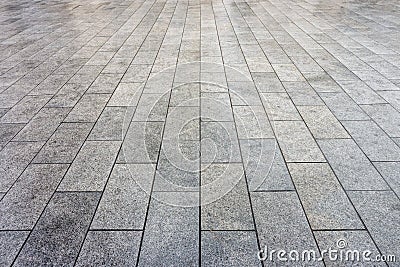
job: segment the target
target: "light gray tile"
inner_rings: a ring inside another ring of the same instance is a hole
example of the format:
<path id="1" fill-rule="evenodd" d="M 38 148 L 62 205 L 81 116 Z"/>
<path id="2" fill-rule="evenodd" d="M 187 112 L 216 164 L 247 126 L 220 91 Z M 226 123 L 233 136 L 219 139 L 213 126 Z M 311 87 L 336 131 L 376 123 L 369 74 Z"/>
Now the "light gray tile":
<path id="1" fill-rule="evenodd" d="M 267 113 L 272 120 L 302 120 L 299 114 L 287 93 L 262 93 L 262 99 Z"/>
<path id="2" fill-rule="evenodd" d="M 290 173 L 293 179 L 297 191 L 307 216 L 310 222 L 312 229 L 363 229 L 364 227 L 352 205 L 328 164 L 324 163 L 294 163 L 288 165 Z"/>
<path id="3" fill-rule="evenodd" d="M 387 104 L 383 104 L 381 105 L 363 105 L 361 106 L 364 111 L 387 133 L 390 137 L 400 137 L 400 112 L 394 109 L 391 105 Z"/>
<path id="4" fill-rule="evenodd" d="M 142 232 L 136 231 L 89 231 L 87 235 L 81 251 L 77 260 L 76 266 L 101 265 L 105 264 L 112 266 L 132 266 L 136 264 Z"/>
<path id="5" fill-rule="evenodd" d="M 281 149 L 284 157 L 287 162 L 324 162 L 325 158 L 323 157 L 322 153 L 316 143 L 303 121 L 277 121 L 274 123 L 275 129 L 275 134 Z"/>
<path id="6" fill-rule="evenodd" d="M 101 191 L 103 190 L 117 155 L 121 142 L 117 141 L 86 141 L 82 147 L 61 183 L 58 189 L 60 191 Z"/>
<path id="7" fill-rule="evenodd" d="M 274 138 L 274 136 L 271 125 L 267 116 L 262 106 L 234 106 L 233 109 L 234 114 L 234 118 L 236 125 L 239 139 L 244 139 L 267 138 Z"/>
<path id="8" fill-rule="evenodd" d="M 377 246 L 383 255 L 399 255 L 400 243 L 400 239 L 398 223 L 400 216 L 400 212 L 398 208 L 399 204 L 399 200 L 394 193 L 383 191 L 361 191 L 357 192 L 350 192 L 349 196 L 361 218 L 365 224 Z M 389 263 L 389 266 L 396 266 L 396 263 Z"/>
<path id="9" fill-rule="evenodd" d="M 110 97 L 110 94 L 85 94 L 79 101 L 71 111 L 68 115 L 64 121 L 67 122 L 94 122 L 97 120 Z"/>
<path id="10" fill-rule="evenodd" d="M 400 162 L 375 162 L 374 164 L 385 180 L 396 194 L 398 196 L 400 196 L 400 182 L 398 178 L 399 176 L 400 178 Z"/>
<path id="11" fill-rule="evenodd" d="M 339 180 L 342 184 L 345 190 L 385 190 L 389 189 L 386 183 L 368 159 L 357 145 L 352 139 L 336 139 L 332 140 L 319 140 L 318 142 L 331 167 L 332 167 Z"/>
<path id="12" fill-rule="evenodd" d="M 314 137 L 318 139 L 341 138 L 350 138 L 349 134 L 348 134 L 344 128 L 326 106 L 299 106 L 298 109 L 305 122 L 310 130 Z"/>
<path id="13" fill-rule="evenodd" d="M 201 260 L 202 266 L 261 266 L 261 263 L 258 259 L 256 253 L 258 250 L 258 246 L 255 232 L 251 231 L 203 231 L 201 235 Z"/>
<path id="14" fill-rule="evenodd" d="M 47 103 L 52 96 L 46 95 L 41 96 L 28 96 L 24 97 L 21 101 L 11 108 L 5 115 L 1 117 L 0 122 L 5 123 L 28 123 L 31 118 Z"/>
<path id="15" fill-rule="evenodd" d="M 346 129 L 371 161 L 400 161 L 400 148 L 372 121 L 350 121 L 348 122 L 342 122 Z"/>
<path id="16" fill-rule="evenodd" d="M 338 120 L 342 121 L 345 120 L 368 120 L 369 118 L 367 114 L 347 95 L 344 93 L 319 93 L 322 99 Z"/>

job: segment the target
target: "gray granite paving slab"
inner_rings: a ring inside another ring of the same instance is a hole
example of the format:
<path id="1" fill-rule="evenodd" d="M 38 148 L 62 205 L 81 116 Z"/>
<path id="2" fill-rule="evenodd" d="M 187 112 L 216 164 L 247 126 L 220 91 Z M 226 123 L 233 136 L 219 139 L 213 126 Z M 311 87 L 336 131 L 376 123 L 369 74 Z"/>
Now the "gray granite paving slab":
<path id="1" fill-rule="evenodd" d="M 338 181 L 335 175 L 329 165 L 325 163 L 290 163 L 288 167 L 301 201 L 311 225 L 312 229 L 365 229 L 359 218 L 355 210 Z"/>
<path id="2" fill-rule="evenodd" d="M 101 191 L 103 190 L 116 158 L 121 142 L 117 141 L 86 141 L 79 152 L 58 188 L 59 191 Z"/>
<path id="3" fill-rule="evenodd" d="M 199 235 L 199 211 L 198 207 L 190 207 L 174 206 L 164 202 L 160 202 L 156 199 L 167 201 L 168 199 L 177 197 L 176 193 L 172 192 L 160 192 L 153 193 L 143 239 L 138 266 L 150 266 L 159 265 L 172 266 L 179 264 L 186 266 L 198 265 L 199 257 L 198 253 L 200 244 Z M 188 200 L 184 198 L 192 198 L 193 192 L 180 192 L 184 202 Z M 154 253 L 154 247 L 159 247 L 159 253 Z M 198 193 L 193 194 L 197 194 L 198 200 Z"/>
<path id="4" fill-rule="evenodd" d="M 51 200 L 25 244 L 15 262 L 14 266 L 32 266 L 55 265 L 73 265 L 75 260 L 78 255 L 80 246 L 83 242 L 92 217 L 101 194 L 97 192 L 67 192 L 65 193 L 56 193 Z"/>
<path id="5" fill-rule="evenodd" d="M 122 164 L 117 164 L 114 168 L 106 187 L 92 223 L 91 229 L 143 229 L 149 198 L 149 194 L 154 176 L 155 166 L 152 164 L 132 164 L 128 165 Z"/>
<path id="6" fill-rule="evenodd" d="M 234 106 L 233 108 L 234 118 L 236 125 L 239 139 L 243 139 L 274 138 L 273 130 L 268 118 L 262 106 Z"/>
<path id="7" fill-rule="evenodd" d="M 107 106 L 136 106 L 139 100 L 139 98 L 143 88 L 143 85 L 140 83 L 120 83 L 112 95 L 108 103 L 107 102 Z"/>
<path id="8" fill-rule="evenodd" d="M 200 85 L 203 88 L 202 84 L 196 83 L 186 83 L 188 84 L 184 84 L 173 87 L 172 90 L 171 97 L 169 105 L 172 106 L 200 106 Z"/>
<path id="9" fill-rule="evenodd" d="M 316 143 L 311 134 L 307 128 L 304 122 L 300 121 L 275 121 L 274 124 L 276 137 L 281 149 L 286 162 L 324 162 L 325 159 Z"/>
<path id="10" fill-rule="evenodd" d="M 110 98 L 110 94 L 86 94 L 82 96 L 82 97 L 65 119 L 64 122 L 94 122 L 97 120 L 106 104 Z"/>
<path id="11" fill-rule="evenodd" d="M 292 182 L 281 152 L 275 139 L 255 139 L 253 140 L 240 140 L 240 147 L 243 158 L 243 162 L 250 191 L 289 190 L 294 190 Z"/>
<path id="12" fill-rule="evenodd" d="M 29 123 L 14 137 L 13 141 L 47 141 L 67 115 L 70 110 L 69 108 L 43 108 L 39 113 L 35 115 Z"/>
<path id="13" fill-rule="evenodd" d="M 163 122 L 132 122 L 129 128 L 124 141 L 123 141 L 121 150 L 118 156 L 117 162 L 120 163 L 122 162 L 127 163 L 156 163 L 160 149 L 162 137 L 163 126 Z"/>
<path id="14" fill-rule="evenodd" d="M 126 133 L 130 121 L 132 117 L 134 112 L 134 108 L 130 107 L 105 107 L 90 134 L 87 140 L 117 140 L 122 141 Z"/>
<path id="15" fill-rule="evenodd" d="M 201 133 L 202 137 L 201 142 L 201 162 L 205 162 L 209 163 L 214 162 L 241 162 L 240 152 L 239 147 L 235 126 L 233 122 L 201 122 Z"/>
<path id="16" fill-rule="evenodd" d="M 400 175 L 400 163 L 398 162 L 377 162 L 373 163 L 382 176 L 391 188 L 396 194 L 398 196 L 400 196 L 400 182 L 398 178 Z"/>
<path id="17" fill-rule="evenodd" d="M 87 235 L 81 251 L 77 260 L 76 266 L 100 265 L 117 266 L 132 266 L 136 264 L 142 232 L 136 231 L 89 231 Z"/>
<path id="18" fill-rule="evenodd" d="M 253 73 L 251 74 L 255 84 L 259 92 L 285 92 L 285 90 L 278 78 L 276 74 L 271 72 L 262 72 L 258 73 Z"/>
<path id="19" fill-rule="evenodd" d="M 399 206 L 399 200 L 394 193 L 385 191 L 361 191 L 359 192 L 350 192 L 349 196 L 361 218 L 365 224 L 377 246 L 383 255 L 395 255 L 397 258 L 399 254 L 400 243 L 398 222 L 400 217 Z M 396 266 L 397 263 L 389 263 L 389 266 Z"/>
<path id="20" fill-rule="evenodd" d="M 319 140 L 318 143 L 340 182 L 341 182 L 345 190 L 385 190 L 389 189 L 388 185 L 361 150 L 352 139 L 333 139 L 331 140 Z"/>
<path id="21" fill-rule="evenodd" d="M 230 95 L 231 99 L 232 105 L 237 105 L 244 106 L 242 105 L 253 106 L 261 106 L 262 102 L 255 86 L 253 82 L 247 81 L 237 81 L 235 82 L 229 82 L 228 85 Z"/>
<path id="22" fill-rule="evenodd" d="M 52 97 L 46 105 L 46 107 L 74 107 L 74 106 L 85 92 L 88 86 L 81 84 L 66 83 L 53 97 Z"/>
<path id="23" fill-rule="evenodd" d="M 380 254 L 373 241 L 367 231 L 316 231 L 314 234 L 319 246 L 320 250 L 330 251 L 328 249 L 341 251 L 344 256 L 342 257 L 341 266 L 353 266 L 357 265 L 368 266 L 386 266 L 386 264 L 382 262 L 372 262 L 368 259 L 375 259 L 376 256 Z M 331 257 L 326 253 L 324 258 L 325 266 L 337 266 L 340 261 L 339 255 L 336 260 L 332 254 Z M 363 253 L 366 251 L 371 251 L 370 255 L 364 258 Z M 348 253 L 348 251 L 355 252 L 355 254 Z"/>
<path id="24" fill-rule="evenodd" d="M 201 174 L 201 183 L 202 187 L 201 194 L 201 201 L 202 205 L 201 212 L 201 224 L 202 230 L 254 230 L 254 226 L 251 214 L 251 210 L 247 187 L 244 174 L 243 168 L 241 164 L 229 163 L 231 164 L 220 164 L 202 165 L 203 170 Z"/>
<path id="25" fill-rule="evenodd" d="M 263 253 L 267 253 L 267 258 L 265 262 L 269 266 L 283 266 L 286 262 L 278 261 L 275 254 L 272 258 L 274 262 L 271 261 L 267 251 L 284 249 L 285 251 L 297 250 L 301 251 L 306 250 L 314 250 L 318 256 L 319 254 L 318 248 L 301 205 L 295 192 L 253 192 L 251 196 L 260 244 Z M 307 266 L 324 266 L 316 262 L 302 262 Z M 287 262 L 286 265 L 291 266 L 296 263 L 291 262 Z"/>
<path id="26" fill-rule="evenodd" d="M 361 106 L 364 111 L 387 133 L 390 137 L 400 137 L 400 112 L 394 109 L 391 105 L 387 104 L 383 104 L 381 105 L 363 105 Z"/>
<path id="27" fill-rule="evenodd" d="M 314 89 L 306 82 L 283 82 L 283 84 L 286 90 L 293 102 L 296 106 L 307 105 L 323 105 L 324 103 Z"/>
<path id="28" fill-rule="evenodd" d="M 400 149 L 375 123 L 371 121 L 354 121 L 350 122 L 342 122 L 346 129 L 371 161 L 400 161 Z"/>
<path id="29" fill-rule="evenodd" d="M 299 114 L 287 93 L 262 93 L 262 99 L 267 113 L 272 120 L 302 120 Z"/>
<path id="30" fill-rule="evenodd" d="M 33 161 L 35 163 L 72 163 L 75 157 L 85 140 L 93 126 L 93 123 L 62 123 L 46 143 L 35 157 Z"/>
<path id="31" fill-rule="evenodd" d="M 19 124 L 9 123 L 11 124 L 5 123 L 0 123 L 0 141 L 2 145 L 0 146 L 1 150 L 10 140 L 14 138 L 14 136 L 26 125 L 24 124 Z"/>
<path id="32" fill-rule="evenodd" d="M 202 266 L 261 266 L 261 262 L 257 259 L 258 246 L 255 232 L 251 231 L 203 231 L 201 234 L 201 262 Z"/>
<path id="33" fill-rule="evenodd" d="M 332 112 L 339 121 L 350 120 L 368 120 L 369 118 L 367 114 L 347 95 L 344 93 L 320 93 L 321 97 L 327 106 Z"/>
<path id="34" fill-rule="evenodd" d="M 331 112 L 326 106 L 297 106 L 298 109 L 303 119 L 307 125 L 309 129 L 315 138 L 319 139 L 342 138 L 350 138 L 349 134 L 348 134 L 344 128 Z"/>
<path id="35" fill-rule="evenodd" d="M 168 109 L 168 106 L 170 95 L 169 91 L 167 94 L 143 94 L 140 99 L 133 118 L 133 121 L 149 122 L 154 121 L 165 121 Z"/>
<path id="36" fill-rule="evenodd" d="M 0 203 L 0 230 L 28 230 L 32 229 L 53 193 L 66 172 L 69 165 L 57 164 L 58 165 L 43 164 L 33 164 L 28 166 L 16 182 L 10 189 Z"/>
<path id="37" fill-rule="evenodd" d="M 342 90 L 338 84 L 326 73 L 317 72 L 313 72 L 307 73 L 308 72 L 304 73 L 303 73 L 306 79 L 315 90 L 319 93 L 326 92 L 326 93 L 335 92 L 341 92 Z"/>
<path id="38" fill-rule="evenodd" d="M 1 232 L 0 233 L 0 265 L 3 266 L 11 266 L 21 247 L 23 246 L 24 242 L 28 236 L 29 235 L 29 231 L 3 231 Z"/>
<path id="39" fill-rule="evenodd" d="M 4 116 L 0 118 L 0 122 L 5 123 L 28 123 L 31 118 L 47 103 L 51 96 L 47 95 L 41 96 L 27 96 L 25 97 L 8 111 Z"/>
<path id="40" fill-rule="evenodd" d="M 356 80 L 354 81 L 339 81 L 340 85 L 357 104 L 373 104 L 386 103 L 386 101 L 364 83 L 360 80 Z"/>
<path id="41" fill-rule="evenodd" d="M 233 121 L 233 114 L 231 106 L 230 97 L 228 93 L 201 93 L 201 117 L 202 121 Z"/>
<path id="42" fill-rule="evenodd" d="M 9 142 L 0 152 L 0 188 L 0 192 L 6 192 L 12 185 L 19 176 L 21 174 L 43 145 L 43 142 Z"/>

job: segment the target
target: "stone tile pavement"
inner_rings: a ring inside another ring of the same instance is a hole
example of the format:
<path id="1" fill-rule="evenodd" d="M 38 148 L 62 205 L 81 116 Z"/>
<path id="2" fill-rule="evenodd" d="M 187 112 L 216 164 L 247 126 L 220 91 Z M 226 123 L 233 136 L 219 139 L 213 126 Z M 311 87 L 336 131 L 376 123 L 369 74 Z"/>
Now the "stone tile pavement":
<path id="1" fill-rule="evenodd" d="M 25 1 L 17 0 L 0 2 L 0 266 L 303 266 L 400 266 L 400 5 L 398 1 L 212 0 L 134 0 L 111 1 L 99 0 Z M 348 251 L 361 255 L 360 259 L 348 255 Z M 329 249 L 337 250 L 336 258 L 329 253 Z"/>

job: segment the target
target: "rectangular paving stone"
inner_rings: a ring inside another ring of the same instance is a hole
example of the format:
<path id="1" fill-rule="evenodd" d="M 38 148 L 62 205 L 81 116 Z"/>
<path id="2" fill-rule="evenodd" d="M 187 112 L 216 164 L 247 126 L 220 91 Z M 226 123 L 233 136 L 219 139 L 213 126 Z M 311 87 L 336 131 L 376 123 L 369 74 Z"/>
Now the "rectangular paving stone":
<path id="1" fill-rule="evenodd" d="M 400 174 L 400 163 L 398 162 L 374 162 L 373 164 L 375 165 L 377 169 L 391 188 L 395 193 L 398 196 L 400 196 L 400 182 L 398 178 Z"/>
<path id="2" fill-rule="evenodd" d="M 164 124 L 163 122 L 132 122 L 124 140 L 119 154 L 117 160 L 118 163 L 156 163 L 160 149 Z"/>
<path id="3" fill-rule="evenodd" d="M 364 83 L 360 80 L 356 80 L 354 81 L 339 81 L 340 86 L 344 89 L 344 91 L 348 93 L 351 98 L 358 104 L 373 104 L 386 103 L 386 101 Z"/>
<path id="4" fill-rule="evenodd" d="M 325 160 L 323 155 L 305 124 L 301 121 L 275 121 L 274 124 L 276 137 L 281 149 L 286 162 L 324 162 Z"/>
<path id="5" fill-rule="evenodd" d="M 96 79 L 90 86 L 87 91 L 87 93 L 104 93 L 106 94 L 113 93 L 115 90 L 122 77 L 122 74 L 100 74 Z"/>
<path id="6" fill-rule="evenodd" d="M 243 159 L 243 163 L 250 192 L 251 191 L 261 191 L 294 190 L 292 182 L 281 152 L 275 139 L 254 139 L 250 140 L 240 140 L 240 146 Z"/>
<path id="7" fill-rule="evenodd" d="M 230 82 L 228 83 L 228 87 L 231 99 L 232 105 L 235 106 L 261 106 L 262 104 L 259 94 L 253 82 L 247 81 L 240 81 L 236 82 Z"/>
<path id="8" fill-rule="evenodd" d="M 201 122 L 201 163 L 222 162 L 226 163 L 231 162 L 241 162 L 240 150 L 234 123 L 232 122 L 208 122 Z"/>
<path id="9" fill-rule="evenodd" d="M 359 218 L 354 208 L 345 193 L 329 165 L 325 163 L 289 163 L 288 167 L 308 219 L 309 219 L 312 229 L 365 229 Z"/>
<path id="10" fill-rule="evenodd" d="M 372 121 L 354 121 L 350 122 L 343 122 L 343 124 L 346 129 L 371 161 L 400 161 L 400 148 Z"/>
<path id="11" fill-rule="evenodd" d="M 239 139 L 245 139 L 268 138 L 273 138 L 274 136 L 271 125 L 265 112 L 262 106 L 234 106 L 233 109 L 234 114 L 234 118 L 237 129 Z"/>
<path id="12" fill-rule="evenodd" d="M 306 250 L 313 250 L 318 257 L 319 253 L 318 248 L 299 200 L 295 192 L 253 192 L 251 196 L 258 235 L 260 243 L 261 249 L 264 253 L 268 253 L 265 248 L 267 247 L 268 251 L 282 249 L 286 251 L 297 250 L 301 251 Z M 304 264 L 307 266 L 324 266 L 322 263 L 314 262 Z M 276 254 L 271 257 L 277 267 L 282 263 L 277 261 Z M 274 264 L 268 254 L 265 263 L 272 265 Z"/>
<path id="13" fill-rule="evenodd" d="M 256 253 L 259 250 L 256 237 L 255 232 L 251 231 L 202 231 L 201 236 L 201 266 L 261 266 L 261 263 L 258 259 Z"/>
<path id="14" fill-rule="evenodd" d="M 124 137 L 134 112 L 134 108 L 130 107 L 105 107 L 90 134 L 87 140 L 117 140 L 122 141 Z"/>
<path id="15" fill-rule="evenodd" d="M 232 163 L 228 164 L 212 164 L 208 166 L 202 165 L 207 168 L 201 171 L 201 182 L 202 186 L 201 191 L 201 226 L 202 230 L 254 230 L 254 226 L 251 213 L 250 202 L 242 164 L 237 164 Z"/>
<path id="16" fill-rule="evenodd" d="M 1 231 L 0 234 L 0 265 L 3 266 L 11 266 L 14 260 L 29 234 L 29 231 Z"/>
<path id="17" fill-rule="evenodd" d="M 277 75 L 281 81 L 302 81 L 306 80 L 304 78 L 297 68 L 292 64 L 272 64 L 272 66 Z"/>
<path id="18" fill-rule="evenodd" d="M 339 121 L 350 120 L 368 120 L 369 118 L 367 114 L 347 95 L 344 93 L 320 93 L 321 97 L 327 106 L 332 112 Z"/>
<path id="19" fill-rule="evenodd" d="M 0 123 L 0 149 L 3 149 L 6 144 L 12 139 L 13 139 L 16 134 L 26 125 L 24 124 L 4 123 Z"/>
<path id="20" fill-rule="evenodd" d="M 286 93 L 266 93 L 262 95 L 262 100 L 264 104 L 265 109 L 270 118 L 275 121 L 279 120 L 302 120 L 296 108 L 292 102 L 288 94 Z"/>
<path id="21" fill-rule="evenodd" d="M 378 93 L 389 103 L 396 109 L 399 111 L 400 111 L 400 91 L 382 91 Z"/>
<path id="22" fill-rule="evenodd" d="M 46 105 L 46 107 L 74 107 L 74 106 L 85 92 L 86 91 L 88 86 L 81 84 L 66 83 L 53 97 L 52 97 Z"/>
<path id="23" fill-rule="evenodd" d="M 369 232 L 382 254 L 387 255 L 399 255 L 400 241 L 399 229 L 398 225 L 399 211 L 397 208 L 399 204 L 399 200 L 394 193 L 385 191 L 357 191 L 349 192 L 349 196 L 361 218 L 365 224 Z M 389 263 L 389 266 L 396 266 L 397 263 Z"/>
<path id="24" fill-rule="evenodd" d="M 29 123 L 15 136 L 14 141 L 47 141 L 67 115 L 70 110 L 69 108 L 43 108 L 39 113 L 35 115 Z"/>
<path id="25" fill-rule="evenodd" d="M 333 139 L 331 140 L 319 140 L 318 143 L 332 168 L 345 190 L 388 190 L 389 188 L 385 181 L 371 163 L 354 141 L 351 139 Z"/>
<path id="26" fill-rule="evenodd" d="M 103 190 L 119 150 L 121 142 L 117 141 L 86 141 L 79 152 L 58 188 L 59 191 L 101 191 Z"/>
<path id="27" fill-rule="evenodd" d="M 198 253 L 200 244 L 199 235 L 199 209 L 197 206 L 189 207 L 181 206 L 179 202 L 169 201 L 171 198 L 174 199 L 180 198 L 188 204 L 193 199 L 197 199 L 198 205 L 198 193 L 190 192 L 179 192 L 178 196 L 175 192 L 159 192 L 152 194 L 152 199 L 150 205 L 148 217 L 145 228 L 144 235 L 139 258 L 138 266 L 151 266 L 160 265 L 171 262 L 172 263 L 178 260 L 180 264 L 187 266 L 197 265 L 199 261 L 199 257 Z M 160 248 L 159 253 L 154 253 L 154 247 Z"/>
<path id="28" fill-rule="evenodd" d="M 25 244 L 15 262 L 14 266 L 41 266 L 45 264 L 52 265 L 73 265 L 75 260 L 78 255 L 80 246 L 83 242 L 91 220 L 100 197 L 100 193 L 96 192 L 68 192 L 64 193 L 56 193 L 51 200 Z"/>
<path id="29" fill-rule="evenodd" d="M 109 180 L 106 186 L 102 197 L 91 226 L 91 229 L 130 229 L 143 230 L 149 198 L 149 192 L 150 192 L 155 170 L 154 164 L 116 164 L 112 172 Z"/>
<path id="30" fill-rule="evenodd" d="M 341 258 L 343 263 L 349 266 L 357 264 L 364 266 L 386 266 L 385 262 L 376 262 L 368 261 L 368 258 L 364 260 L 363 255 L 364 251 L 370 251 L 372 255 L 368 255 L 371 260 L 380 254 L 373 241 L 367 231 L 315 231 L 314 234 L 319 246 L 320 250 L 330 251 L 328 249 L 341 251 L 345 254 L 342 256 L 338 256 L 336 260 L 334 256 L 329 257 L 329 252 L 325 253 L 324 261 L 326 266 L 337 266 L 338 262 Z M 344 242 L 343 244 L 339 243 L 340 246 L 345 246 L 342 250 L 338 246 L 338 242 Z M 346 254 L 349 250 L 351 254 Z M 351 253 L 355 252 L 355 254 Z"/>
<path id="31" fill-rule="evenodd" d="M 186 107 L 180 106 L 178 107 L 170 107 L 168 113 L 165 126 L 164 135 L 164 140 L 174 141 L 175 142 L 193 140 L 200 140 L 200 107 Z"/>
<path id="32" fill-rule="evenodd" d="M 127 83 L 141 83 L 146 82 L 149 76 L 151 69 L 152 65 L 136 64 L 131 64 L 124 75 L 122 79 L 122 82 Z"/>
<path id="33" fill-rule="evenodd" d="M 314 137 L 318 139 L 341 138 L 350 138 L 349 134 L 348 134 L 344 128 L 331 112 L 326 106 L 297 106 L 298 109 L 301 115 Z"/>
<path id="34" fill-rule="evenodd" d="M 400 137 L 400 112 L 394 109 L 391 105 L 387 104 L 380 104 L 378 105 L 363 105 L 361 106 L 364 111 L 387 133 L 390 137 Z"/>
<path id="35" fill-rule="evenodd" d="M 190 83 L 188 84 L 184 84 L 173 87 L 170 101 L 169 106 L 191 106 L 195 107 L 200 106 L 200 88 L 201 84 L 197 83 Z"/>
<path id="36" fill-rule="evenodd" d="M 143 87 L 141 83 L 120 83 L 112 95 L 108 103 L 107 102 L 107 106 L 136 106 L 139 100 Z"/>
<path id="37" fill-rule="evenodd" d="M 89 231 L 87 235 L 81 251 L 78 258 L 75 266 L 101 265 L 105 263 L 115 266 L 132 266 L 136 264 L 142 232 L 136 231 Z"/>
<path id="38" fill-rule="evenodd" d="M 259 92 L 285 92 L 285 89 L 275 73 L 271 72 L 260 72 L 256 73 L 252 72 L 251 74 L 255 84 Z"/>
<path id="39" fill-rule="evenodd" d="M 68 165 L 58 164 L 31 164 L 25 170 L 0 203 L 0 229 L 5 230 L 28 230 L 32 229 L 45 207 L 67 170 Z"/>
<path id="40" fill-rule="evenodd" d="M 9 142 L 0 152 L 0 192 L 6 192 L 12 185 L 17 179 L 37 153 L 43 145 L 43 142 Z"/>
<path id="41" fill-rule="evenodd" d="M 229 93 L 201 93 L 201 117 L 202 121 L 233 121 L 233 114 L 230 99 Z"/>
<path id="42" fill-rule="evenodd" d="M 296 106 L 307 105 L 324 105 L 323 101 L 321 99 L 314 89 L 306 82 L 284 82 L 283 84 L 286 90 L 293 102 Z"/>
<path id="43" fill-rule="evenodd" d="M 107 94 L 85 94 L 79 101 L 71 111 L 63 122 L 95 122 L 98 118 L 109 99 L 111 95 Z"/>
<path id="44" fill-rule="evenodd" d="M 154 182 L 153 191 L 198 191 L 200 183 L 200 173 L 199 169 L 200 159 L 200 141 L 186 141 L 168 140 L 164 139 L 162 145 L 158 161 L 156 174 Z"/>
<path id="45" fill-rule="evenodd" d="M 304 72 L 303 74 L 312 87 L 319 93 L 323 93 L 342 92 L 342 91 L 341 87 L 326 73 L 322 72 Z"/>
<path id="46" fill-rule="evenodd" d="M 156 121 L 165 121 L 168 109 L 168 105 L 170 96 L 169 92 L 168 94 L 143 94 L 141 97 L 136 109 L 133 119 L 133 121 L 149 122 Z"/>
<path id="47" fill-rule="evenodd" d="M 47 103 L 52 96 L 46 95 L 40 96 L 27 96 L 25 97 L 8 111 L 4 116 L 0 118 L 0 122 L 5 123 L 28 123 L 31 118 Z"/>
<path id="48" fill-rule="evenodd" d="M 35 163 L 72 163 L 75 157 L 85 140 L 93 126 L 93 123 L 62 123 L 46 143 L 35 157 L 33 161 Z"/>

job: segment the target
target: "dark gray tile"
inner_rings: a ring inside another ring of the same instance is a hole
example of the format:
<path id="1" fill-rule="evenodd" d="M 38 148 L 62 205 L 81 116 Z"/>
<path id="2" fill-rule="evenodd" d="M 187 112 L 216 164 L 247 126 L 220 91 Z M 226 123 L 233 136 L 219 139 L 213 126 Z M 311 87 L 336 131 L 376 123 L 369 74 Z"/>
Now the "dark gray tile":
<path id="1" fill-rule="evenodd" d="M 1 231 L 0 234 L 0 265 L 3 266 L 11 266 L 14 260 L 22 246 L 23 246 L 24 242 L 28 236 L 29 232 L 30 231 Z"/>
<path id="2" fill-rule="evenodd" d="M 77 260 L 76 266 L 97 266 L 101 265 L 116 266 L 133 266 L 136 264 L 142 232 L 136 231 L 89 231 L 87 235 L 81 251 Z"/>
<path id="3" fill-rule="evenodd" d="M 83 242 L 92 217 L 100 197 L 100 193 L 94 192 L 67 192 L 63 193 L 56 193 L 51 200 L 22 249 L 15 263 L 15 266 L 69 265 L 73 265 L 75 260 L 78 255 L 80 246 Z"/>

